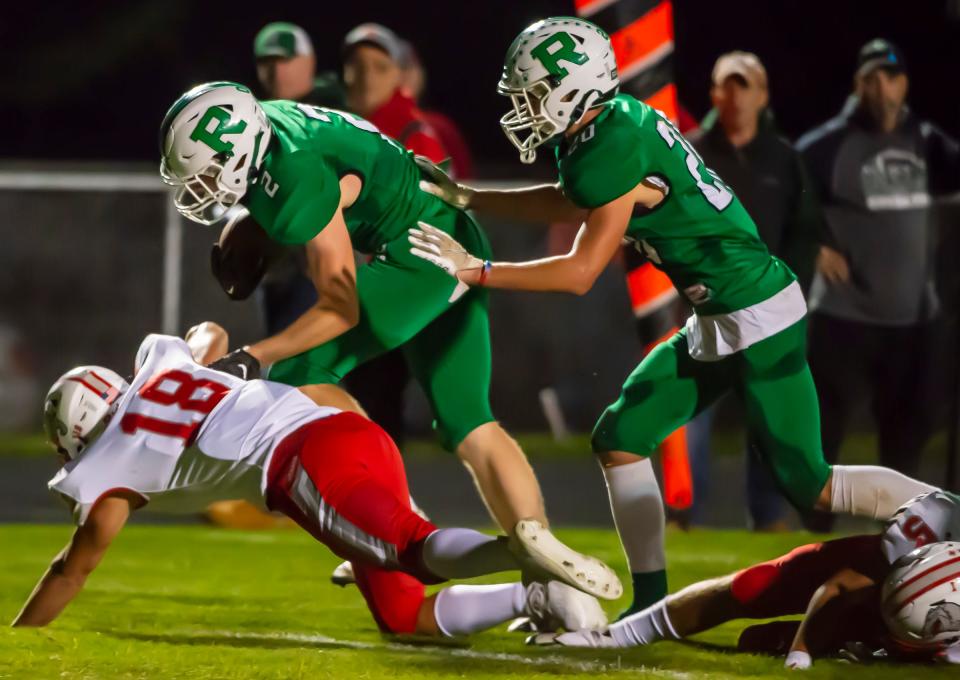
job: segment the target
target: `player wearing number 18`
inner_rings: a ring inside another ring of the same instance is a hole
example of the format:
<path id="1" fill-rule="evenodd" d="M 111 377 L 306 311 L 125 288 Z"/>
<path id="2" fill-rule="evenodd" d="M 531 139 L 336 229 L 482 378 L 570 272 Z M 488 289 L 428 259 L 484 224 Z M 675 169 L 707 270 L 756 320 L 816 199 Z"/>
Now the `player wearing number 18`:
<path id="1" fill-rule="evenodd" d="M 662 113 L 628 95 L 619 94 L 615 57 L 608 36 L 591 22 L 562 16 L 537 22 L 521 32 L 509 49 L 498 89 L 514 103 L 500 123 L 524 162 L 532 162 L 539 147 L 553 147 L 560 183 L 510 191 L 474 190 L 433 172 L 434 193 L 454 204 L 503 217 L 536 221 L 581 218 L 585 221 L 568 255 L 519 263 L 490 263 L 428 224 L 410 234 L 414 253 L 431 261 L 469 285 L 536 291 L 587 292 L 627 237 L 667 276 L 694 311 L 681 331 L 648 354 L 623 385 L 620 397 L 598 419 L 591 442 L 605 473 L 614 517 L 633 573 L 635 608 L 647 606 L 666 594 L 662 501 L 648 458 L 662 440 L 730 389 L 743 399 L 752 436 L 788 498 L 799 508 L 815 507 L 885 518 L 905 501 L 929 487 L 884 468 L 830 466 L 824 461 L 820 442 L 818 400 L 805 359 L 806 303 L 794 275 L 784 263 L 769 254 L 744 206 Z"/>
<path id="2" fill-rule="evenodd" d="M 109 369 L 89 365 L 68 371 L 49 391 L 44 406 L 44 430 L 65 464 L 49 484 L 71 507 L 77 527 L 70 543 L 55 559 L 13 623 L 18 626 L 43 626 L 54 620 L 76 595 L 133 512 L 144 506 L 166 512 L 195 512 L 213 501 L 241 498 L 284 514 L 341 557 L 352 561 L 358 585 L 380 629 L 389 633 L 460 634 L 475 632 L 526 613 L 548 627 L 602 626 L 606 619 L 595 599 L 559 582 L 536 582 L 544 574 L 527 572 L 530 585 L 464 586 L 426 597 L 424 583 L 517 569 L 520 565 L 506 541 L 465 529 L 438 529 L 411 509 L 403 465 L 395 445 L 381 428 L 359 415 L 315 403 L 295 388 L 261 380 L 245 381 L 201 364 L 210 358 L 211 328 L 197 327 L 184 339 L 150 334 L 139 348 L 130 383 Z"/>

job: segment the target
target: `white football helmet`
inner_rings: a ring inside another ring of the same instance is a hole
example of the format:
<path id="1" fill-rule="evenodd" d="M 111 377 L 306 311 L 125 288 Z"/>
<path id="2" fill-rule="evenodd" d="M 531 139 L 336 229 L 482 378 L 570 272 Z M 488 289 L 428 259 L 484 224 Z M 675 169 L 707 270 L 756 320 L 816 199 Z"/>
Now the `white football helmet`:
<path id="1" fill-rule="evenodd" d="M 938 651 L 960 640 L 960 542 L 940 542 L 930 544 L 913 551 L 896 562 L 885 580 L 882 597 L 882 614 L 888 629 L 897 643 L 910 650 Z"/>
<path id="2" fill-rule="evenodd" d="M 255 181 L 271 140 L 271 127 L 263 109 L 247 87 L 233 82 L 213 82 L 200 85 L 185 93 L 167 112 L 160 129 L 161 159 L 160 173 L 164 182 L 179 188 L 174 199 L 177 210 L 191 220 L 208 225 L 216 222 L 243 197 L 250 183 Z"/>
<path id="3" fill-rule="evenodd" d="M 514 108 L 500 119 L 501 125 L 508 139 L 519 149 L 522 163 L 531 163 L 535 160 L 537 147 L 563 133 L 589 109 L 609 100 L 617 94 L 619 83 L 615 55 L 608 36 L 602 29 L 587 21 L 571 17 L 555 17 L 536 22 L 522 31 L 508 49 L 498 92 L 511 98 Z M 522 140 L 518 133 L 529 131 Z"/>
<path id="4" fill-rule="evenodd" d="M 115 409 L 120 396 L 130 387 L 121 376 L 109 369 L 97 366 L 82 366 L 67 372 L 57 380 L 47 393 L 44 406 L 44 429 L 48 440 L 58 452 L 73 460 L 102 433 Z"/>

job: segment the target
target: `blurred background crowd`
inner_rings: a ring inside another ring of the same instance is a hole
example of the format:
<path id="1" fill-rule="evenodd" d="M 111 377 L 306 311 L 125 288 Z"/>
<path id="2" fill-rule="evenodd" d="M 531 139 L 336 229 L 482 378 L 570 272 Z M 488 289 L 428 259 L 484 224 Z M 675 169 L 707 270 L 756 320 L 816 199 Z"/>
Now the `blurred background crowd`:
<path id="1" fill-rule="evenodd" d="M 549 160 L 521 167 L 496 123 L 509 104 L 494 93 L 503 54 L 516 31 L 541 16 L 579 12 L 613 34 L 625 90 L 655 103 L 673 117 L 705 160 L 741 197 L 769 248 L 798 272 L 811 308 L 810 362 L 821 401 L 824 447 L 828 461 L 856 455 L 956 489 L 958 394 L 958 213 L 955 196 L 960 189 L 960 111 L 953 87 L 960 58 L 960 3 L 824 2 L 569 0 L 476 3 L 368 3 L 311 9 L 283 1 L 241 12 L 225 4 L 137 1 L 87 7 L 52 2 L 31 21 L 7 21 L 1 29 L 11 71 L 4 74 L 0 190 L 4 242 L 0 274 L 0 431 L 36 429 L 45 384 L 72 362 L 125 362 L 137 339 L 160 325 L 159 304 L 171 276 L 160 189 L 112 185 L 111 178 L 155 174 L 157 128 L 169 101 L 199 81 L 226 79 L 251 84 L 264 99 L 288 99 L 355 112 L 412 151 L 444 163 L 458 179 L 497 181 L 552 174 Z M 529 295 L 494 296 L 494 405 L 512 429 L 548 431 L 557 439 L 588 428 L 630 367 L 687 315 L 666 280 L 635 252 L 627 250 L 588 297 L 572 300 Z M 725 491 L 716 456 L 742 453 L 747 523 L 760 531 L 797 525 L 771 478 L 742 439 L 737 406 L 729 399 L 666 440 L 661 451 L 665 498 L 679 523 L 712 523 L 706 500 Z M 205 268 L 206 247 L 214 235 L 189 226 L 182 235 L 177 331 L 205 317 L 221 320 L 241 337 L 280 330 L 312 303 L 315 295 L 296 250 L 270 271 L 252 303 L 238 306 L 219 295 Z M 427 432 L 428 414 L 397 351 L 353 372 L 346 386 L 398 441 Z M 577 225 L 553 225 L 542 232 L 486 224 L 503 259 L 566 250 Z M 813 514 L 798 520 L 815 531 L 830 530 L 832 518 Z M 101 179 L 77 185 L 77 172 Z"/>

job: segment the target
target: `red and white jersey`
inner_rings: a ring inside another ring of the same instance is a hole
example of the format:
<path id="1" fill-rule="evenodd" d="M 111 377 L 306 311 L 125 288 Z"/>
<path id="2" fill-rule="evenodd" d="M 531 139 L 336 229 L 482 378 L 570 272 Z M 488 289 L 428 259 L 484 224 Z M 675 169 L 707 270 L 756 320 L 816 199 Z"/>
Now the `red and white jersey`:
<path id="1" fill-rule="evenodd" d="M 882 549 L 887 559 L 891 564 L 904 555 L 927 544 L 948 541 L 960 541 L 960 496 L 940 490 L 923 493 L 902 506 L 888 522 L 882 536 Z"/>
<path id="2" fill-rule="evenodd" d="M 116 411 L 103 434 L 76 459 L 65 465 L 47 486 L 69 501 L 77 524 L 82 526 L 95 502 L 109 491 L 125 489 L 141 495 L 152 509 L 169 512 L 197 513 L 216 500 L 243 499 L 263 505 L 264 479 L 273 450 L 284 437 L 308 422 L 340 412 L 333 408 L 319 407 L 295 388 L 262 380 L 244 381 L 230 375 L 204 367 L 195 362 L 184 339 L 150 334 L 139 347 L 131 386 L 121 398 Z"/>

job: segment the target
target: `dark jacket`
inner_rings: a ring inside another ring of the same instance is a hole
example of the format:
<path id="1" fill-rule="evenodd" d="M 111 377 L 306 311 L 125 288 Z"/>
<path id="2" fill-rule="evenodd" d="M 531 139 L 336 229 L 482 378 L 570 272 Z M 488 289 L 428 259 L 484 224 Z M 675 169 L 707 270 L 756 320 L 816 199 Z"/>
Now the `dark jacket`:
<path id="1" fill-rule="evenodd" d="M 790 143 L 777 130 L 771 113 L 766 109 L 760 116 L 757 136 L 745 145 L 737 149 L 730 143 L 718 121 L 718 114 L 713 110 L 704 119 L 697 134 L 690 138 L 706 165 L 718 173 L 721 179 L 732 188 L 755 222 L 761 238 L 773 254 L 786 262 L 797 275 L 805 291 L 808 287 L 812 276 L 818 234 L 823 228 L 823 217 L 800 156 Z"/>
<path id="2" fill-rule="evenodd" d="M 821 242 L 844 254 L 850 266 L 851 280 L 845 284 L 828 284 L 817 275 L 810 293 L 811 309 L 849 321 L 891 326 L 920 324 L 937 316 L 940 306 L 935 284 L 934 196 L 960 189 L 960 146 L 936 127 L 905 110 L 897 129 L 887 134 L 878 128 L 873 118 L 858 106 L 858 101 L 852 96 L 840 114 L 802 137 L 797 143 L 810 171 L 829 226 Z"/>

